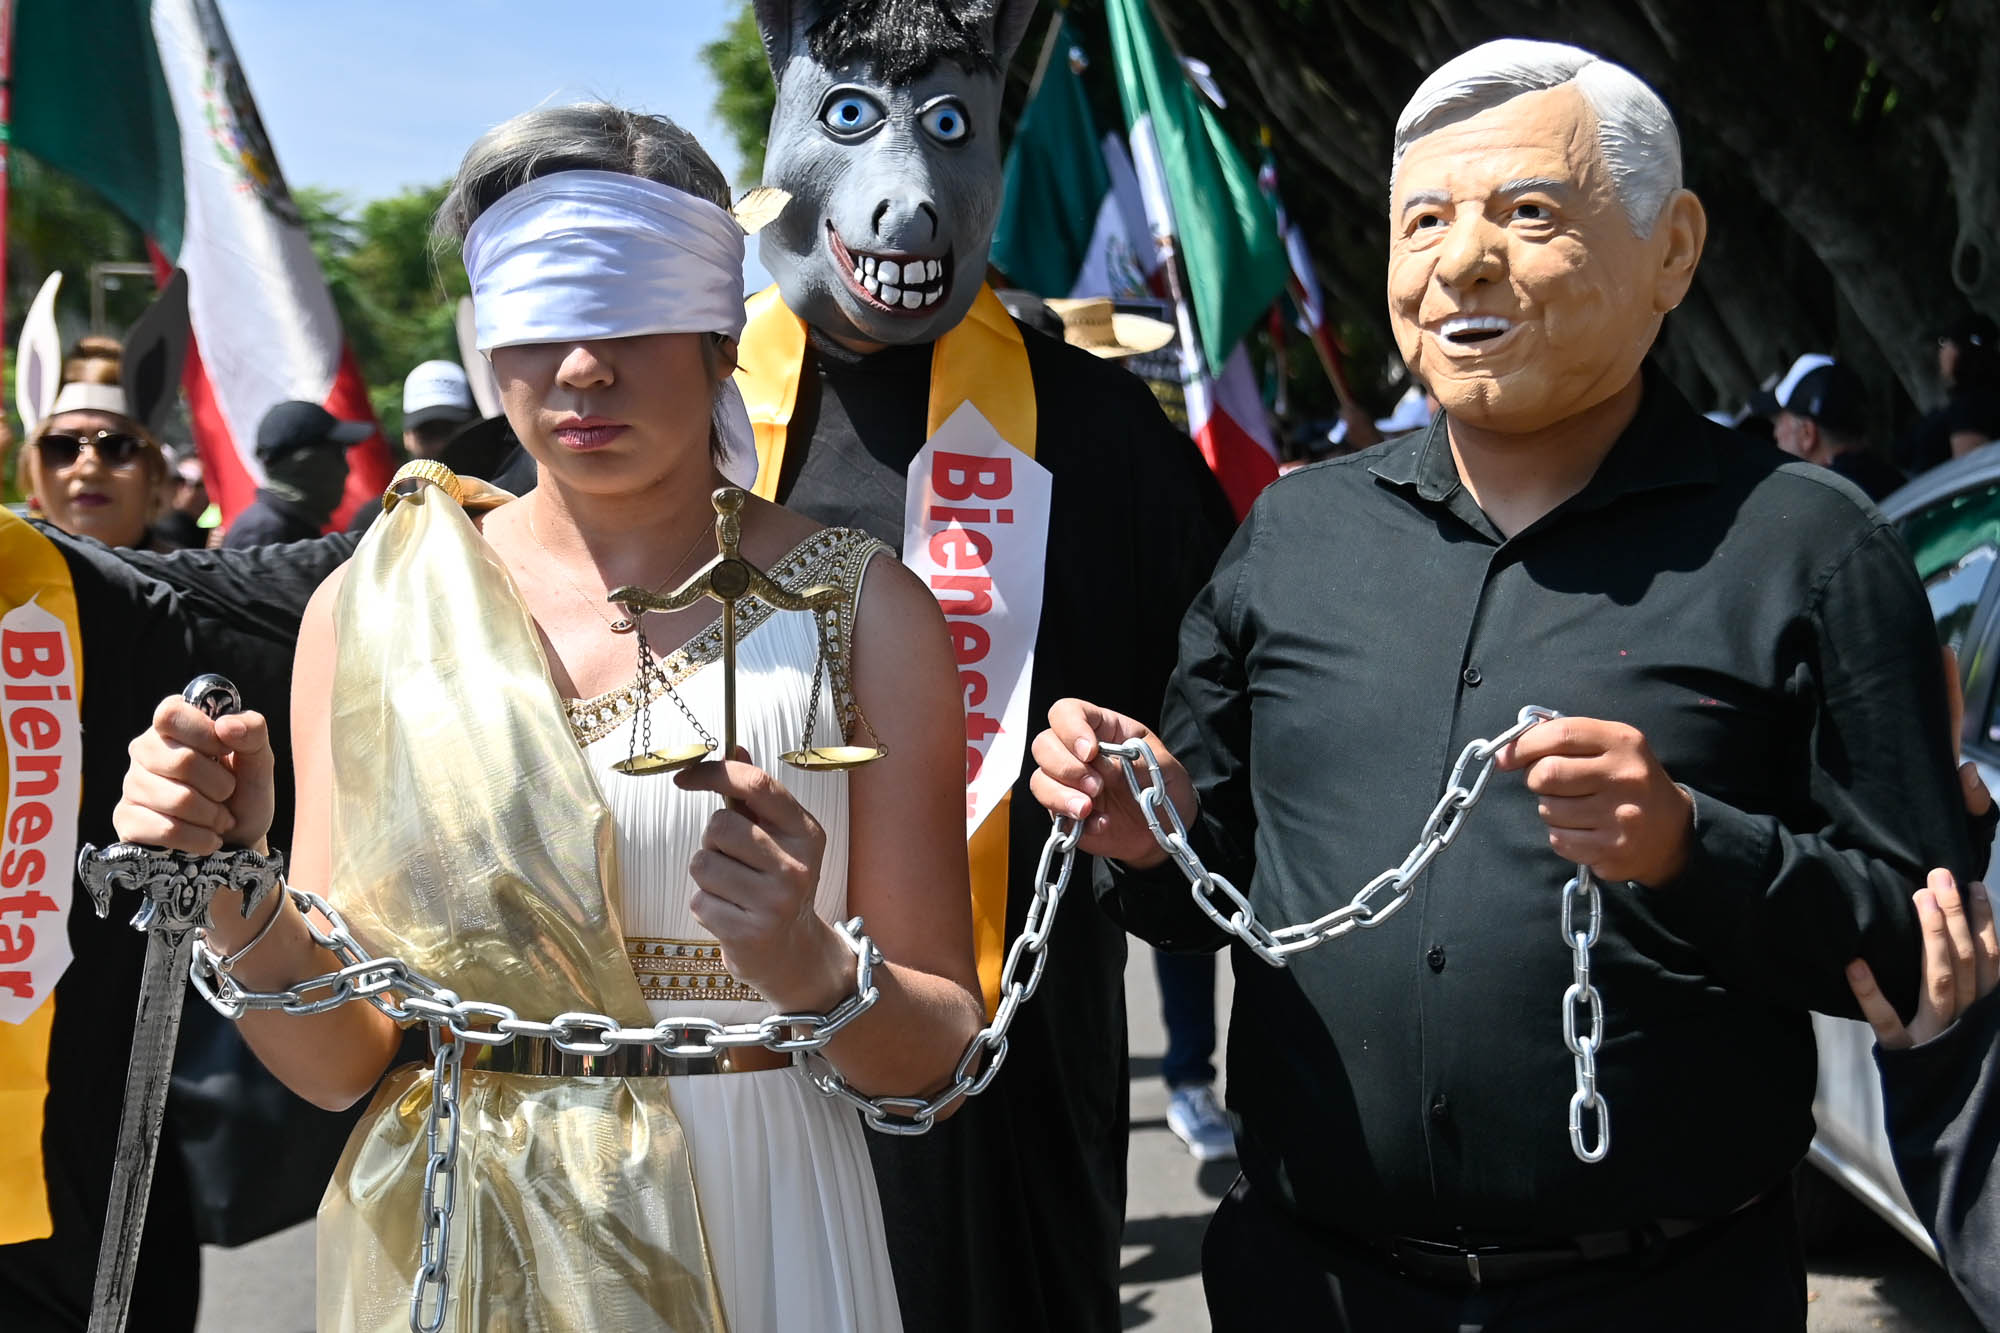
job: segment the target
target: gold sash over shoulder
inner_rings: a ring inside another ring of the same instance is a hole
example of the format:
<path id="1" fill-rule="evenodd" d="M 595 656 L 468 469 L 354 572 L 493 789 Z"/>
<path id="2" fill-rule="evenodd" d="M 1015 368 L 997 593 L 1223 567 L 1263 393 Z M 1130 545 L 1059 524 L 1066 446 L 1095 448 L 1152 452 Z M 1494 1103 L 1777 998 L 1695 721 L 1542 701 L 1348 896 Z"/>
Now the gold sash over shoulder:
<path id="1" fill-rule="evenodd" d="M 612 824 L 553 685 L 533 625 L 508 574 L 456 502 L 488 506 L 426 471 L 374 525 L 348 567 L 335 607 L 337 659 L 333 697 L 333 899 L 370 952 L 398 957 L 470 998 L 502 1003 L 538 1020 L 576 1009 L 609 1014 L 636 1026 L 651 1022 L 616 919 L 617 873 Z M 687 1148 L 662 1078 L 567 1079 L 493 1073 L 466 1062 L 450 1264 L 450 1333 L 584 1333 L 603 1329 L 722 1333 L 727 1329 L 705 1242 Z M 347 1333 L 403 1333 L 422 1232 L 430 1074 L 414 1066 L 391 1074 L 357 1127 L 321 1205 L 319 1229 L 319 1328 Z"/>

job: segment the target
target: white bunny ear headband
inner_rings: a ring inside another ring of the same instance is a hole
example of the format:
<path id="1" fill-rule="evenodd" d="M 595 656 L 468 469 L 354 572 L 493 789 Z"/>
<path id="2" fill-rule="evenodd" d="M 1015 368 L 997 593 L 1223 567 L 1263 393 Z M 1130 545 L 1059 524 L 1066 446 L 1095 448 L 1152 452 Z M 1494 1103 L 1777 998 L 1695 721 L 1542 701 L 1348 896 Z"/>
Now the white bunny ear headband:
<path id="1" fill-rule="evenodd" d="M 137 320 L 123 342 L 121 385 L 61 383 L 63 357 L 54 306 L 63 276 L 53 272 L 40 289 L 23 324 L 16 360 L 16 405 L 26 433 L 31 434 L 51 415 L 74 410 L 93 410 L 124 416 L 156 436 L 177 390 L 189 338 L 187 283 L 185 272 L 176 269 L 157 298 Z"/>

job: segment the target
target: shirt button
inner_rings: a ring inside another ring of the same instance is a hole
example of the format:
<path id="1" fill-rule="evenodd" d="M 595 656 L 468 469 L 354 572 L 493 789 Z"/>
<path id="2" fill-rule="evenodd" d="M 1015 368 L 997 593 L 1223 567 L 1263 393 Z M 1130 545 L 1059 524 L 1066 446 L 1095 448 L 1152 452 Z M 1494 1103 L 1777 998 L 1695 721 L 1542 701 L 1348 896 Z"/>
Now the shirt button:
<path id="1" fill-rule="evenodd" d="M 1441 973 L 1444 969 L 1446 964 L 1446 953 L 1442 946 L 1432 946 L 1426 956 L 1426 961 L 1433 972 Z"/>
<path id="2" fill-rule="evenodd" d="M 1466 686 L 1475 687 L 1481 684 L 1483 677 L 1477 666 L 1467 666 L 1462 673 L 1462 680 Z"/>
<path id="3" fill-rule="evenodd" d="M 1431 1121 L 1441 1123 L 1447 1120 L 1449 1114 L 1447 1098 L 1441 1093 L 1434 1097 L 1429 1109 Z"/>

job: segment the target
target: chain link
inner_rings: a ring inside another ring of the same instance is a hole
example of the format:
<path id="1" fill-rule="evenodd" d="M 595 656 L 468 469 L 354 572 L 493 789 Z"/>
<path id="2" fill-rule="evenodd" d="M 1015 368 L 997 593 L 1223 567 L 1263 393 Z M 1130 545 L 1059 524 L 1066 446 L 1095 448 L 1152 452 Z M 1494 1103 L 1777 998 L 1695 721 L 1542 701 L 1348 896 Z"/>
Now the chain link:
<path id="1" fill-rule="evenodd" d="M 409 1320 L 412 1333 L 439 1333 L 445 1321 L 449 1297 L 448 1261 L 455 1201 L 456 1171 L 460 1129 L 460 1097 L 462 1062 L 466 1047 L 463 1042 L 441 1040 L 439 1029 L 433 1028 L 432 1097 L 427 1120 L 427 1160 L 423 1192 L 424 1233 L 421 1241 L 419 1271 L 413 1286 Z"/>
<path id="2" fill-rule="evenodd" d="M 859 1109 L 870 1129 L 893 1136 L 927 1133 L 939 1115 L 960 1098 L 984 1093 L 1008 1055 L 1008 1030 L 1018 1010 L 1038 989 L 1046 963 L 1048 942 L 1058 908 L 1071 879 L 1081 828 L 1074 820 L 1058 817 L 1041 852 L 1035 877 L 1034 892 L 1022 930 L 1010 946 L 1000 974 L 999 999 L 993 1018 L 969 1043 L 955 1067 L 949 1086 L 930 1097 L 868 1097 L 854 1091 L 823 1056 L 811 1055 L 806 1060 L 807 1073 L 822 1093 L 845 1101 Z"/>
<path id="3" fill-rule="evenodd" d="M 1411 851 L 1400 864 L 1369 879 L 1345 904 L 1311 921 L 1272 929 L 1260 922 L 1248 898 L 1224 876 L 1208 870 L 1189 842 L 1186 826 L 1168 795 L 1158 761 L 1145 741 L 1100 742 L 1100 752 L 1117 761 L 1154 839 L 1187 879 L 1194 902 L 1210 920 L 1270 966 L 1284 967 L 1290 957 L 1355 930 L 1378 928 L 1406 904 L 1416 879 L 1458 834 L 1469 811 L 1482 797 L 1502 749 L 1535 726 L 1560 715 L 1546 707 L 1530 706 L 1521 709 L 1514 724 L 1491 739 L 1476 739 L 1463 748 Z M 1564 996 L 1563 1037 L 1575 1060 L 1575 1090 L 1569 1102 L 1569 1133 L 1574 1154 L 1585 1163 L 1601 1162 L 1609 1147 L 1609 1108 L 1597 1087 L 1595 1058 L 1603 1037 L 1603 1000 L 1591 981 L 1589 949 L 1598 937 L 1602 914 L 1601 896 L 1588 868 L 1580 866 L 1562 893 L 1562 933 L 1573 955 L 1574 981 Z M 1589 930 L 1572 930 L 1572 907 L 1579 897 L 1588 906 Z M 1595 1146 L 1587 1145 L 1583 1120 L 1594 1113 L 1598 1132 Z M 1588 1034 L 1578 1033 L 1578 1004 L 1586 1007 Z"/>
<path id="4" fill-rule="evenodd" d="M 1574 1155 L 1586 1164 L 1601 1161 L 1608 1151 L 1610 1140 L 1608 1106 L 1597 1087 L 1596 1056 L 1603 1042 L 1603 1004 L 1590 975 L 1590 949 L 1599 937 L 1602 919 L 1602 895 L 1589 868 L 1578 866 L 1577 874 L 1564 885 L 1561 903 L 1561 932 L 1573 955 L 1574 980 L 1562 998 L 1564 1042 L 1574 1058 L 1575 1089 L 1568 1106 L 1568 1131 Z M 1575 928 L 1574 909 L 1579 900 L 1587 907 L 1588 930 Z M 1598 1138 L 1593 1146 L 1586 1140 L 1585 1117 L 1594 1114 Z M 1588 1031 L 1580 1036 L 1578 1029 L 1579 1005 L 1587 1015 Z"/>
<path id="5" fill-rule="evenodd" d="M 711 1057 L 732 1049 L 760 1046 L 778 1052 L 817 1052 L 876 1003 L 879 996 L 872 971 L 884 961 L 856 917 L 835 927 L 856 958 L 855 991 L 826 1013 L 775 1013 L 753 1023 L 724 1024 L 704 1017 L 668 1017 L 645 1027 L 627 1027 L 609 1015 L 570 1011 L 543 1022 L 524 1018 L 507 1005 L 465 999 L 397 959 L 368 956 L 335 908 L 321 896 L 287 885 L 292 903 L 304 914 L 311 937 L 344 965 L 339 969 L 274 992 L 250 991 L 224 970 L 204 937 L 198 936 L 189 973 L 192 984 L 217 1011 L 233 1019 L 252 1009 L 307 1017 L 356 1000 L 367 1000 L 399 1023 L 423 1022 L 461 1043 L 499 1047 L 523 1038 L 542 1039 L 567 1054 L 602 1055 L 619 1048 L 649 1046 L 674 1057 Z M 313 920 L 313 912 L 325 918 L 331 928 L 323 931 Z"/>

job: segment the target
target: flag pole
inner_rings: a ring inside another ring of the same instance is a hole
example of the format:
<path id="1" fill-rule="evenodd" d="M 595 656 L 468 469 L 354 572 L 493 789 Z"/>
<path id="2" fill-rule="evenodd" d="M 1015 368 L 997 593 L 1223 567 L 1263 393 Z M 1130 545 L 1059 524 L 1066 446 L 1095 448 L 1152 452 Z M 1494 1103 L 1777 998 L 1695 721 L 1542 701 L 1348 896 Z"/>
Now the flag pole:
<path id="1" fill-rule="evenodd" d="M 9 198 L 8 193 L 8 177 L 11 154 L 11 68 L 13 44 L 14 8 L 13 0 L 0 0 L 0 343 L 5 340 L 6 246 Z"/>
<path id="2" fill-rule="evenodd" d="M 1027 100 L 1032 102 L 1038 92 L 1058 43 L 1067 6 L 1067 0 L 1058 0 L 1057 8 L 1048 26 L 1044 42 L 1029 84 Z"/>

